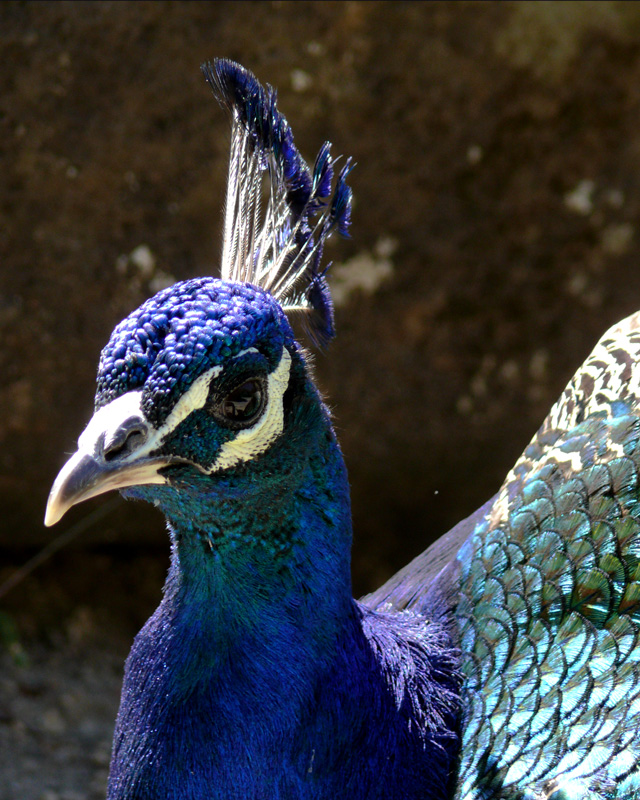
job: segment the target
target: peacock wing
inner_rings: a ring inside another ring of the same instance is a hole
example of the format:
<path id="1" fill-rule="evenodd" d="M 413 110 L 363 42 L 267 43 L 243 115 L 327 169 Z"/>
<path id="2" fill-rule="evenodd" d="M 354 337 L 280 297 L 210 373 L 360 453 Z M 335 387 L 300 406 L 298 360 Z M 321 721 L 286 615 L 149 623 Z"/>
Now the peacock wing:
<path id="1" fill-rule="evenodd" d="M 499 494 L 366 600 L 367 604 L 441 612 L 443 596 L 457 621 L 463 674 L 460 760 L 455 792 L 456 800 L 495 798 L 635 797 L 640 790 L 640 448 L 640 317 L 638 313 L 608 331 L 563 393 L 528 447 L 507 477 Z"/>

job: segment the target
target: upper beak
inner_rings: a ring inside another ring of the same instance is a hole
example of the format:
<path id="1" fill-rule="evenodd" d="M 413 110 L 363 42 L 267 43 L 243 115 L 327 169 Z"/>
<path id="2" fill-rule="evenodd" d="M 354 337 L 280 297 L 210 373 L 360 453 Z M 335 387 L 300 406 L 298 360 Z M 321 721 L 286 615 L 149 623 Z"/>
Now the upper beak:
<path id="1" fill-rule="evenodd" d="M 132 392 L 117 399 L 96 413 L 79 439 L 79 449 L 66 463 L 56 478 L 49 496 L 45 516 L 45 526 L 52 526 L 75 504 L 113 489 L 150 484 L 164 484 L 167 480 L 157 470 L 169 463 L 168 459 L 151 455 L 152 451 L 157 448 L 157 438 L 154 431 L 141 413 L 137 396 L 139 392 Z"/>

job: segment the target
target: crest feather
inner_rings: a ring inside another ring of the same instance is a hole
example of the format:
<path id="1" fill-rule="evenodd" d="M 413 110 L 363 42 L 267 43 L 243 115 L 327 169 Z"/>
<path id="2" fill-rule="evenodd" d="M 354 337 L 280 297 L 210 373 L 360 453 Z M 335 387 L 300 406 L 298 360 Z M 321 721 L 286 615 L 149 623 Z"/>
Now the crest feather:
<path id="1" fill-rule="evenodd" d="M 202 71 L 216 98 L 232 115 L 231 149 L 225 211 L 221 277 L 227 281 L 251 283 L 267 290 L 276 298 L 286 312 L 298 312 L 312 340 L 319 345 L 325 345 L 334 335 L 333 308 L 325 273 L 320 268 L 325 242 L 334 230 L 347 237 L 350 221 L 352 193 L 346 181 L 352 166 L 352 159 L 347 159 L 337 178 L 332 192 L 335 160 L 330 155 L 330 142 L 322 144 L 312 172 L 295 146 L 290 126 L 277 108 L 277 92 L 270 86 L 262 87 L 253 74 L 235 62 L 225 59 L 217 59 L 202 65 Z M 268 199 L 262 197 L 265 174 L 268 180 Z"/>

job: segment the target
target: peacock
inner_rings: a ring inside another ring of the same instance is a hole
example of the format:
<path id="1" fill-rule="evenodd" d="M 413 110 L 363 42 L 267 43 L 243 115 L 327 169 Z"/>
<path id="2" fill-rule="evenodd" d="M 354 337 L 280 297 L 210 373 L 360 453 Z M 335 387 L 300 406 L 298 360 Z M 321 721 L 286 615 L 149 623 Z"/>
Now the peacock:
<path id="1" fill-rule="evenodd" d="M 352 161 L 334 159 L 326 142 L 311 169 L 296 149 L 289 124 L 277 108 L 276 91 L 233 61 L 221 59 L 203 65 L 205 79 L 232 120 L 230 167 L 225 208 L 221 278 L 198 278 L 178 283 L 149 299 L 116 327 L 100 357 L 94 414 L 50 491 L 45 524 L 56 523 L 72 505 L 112 489 L 155 504 L 167 518 L 172 558 L 160 605 L 136 637 L 126 664 L 108 782 L 108 800 L 374 800 L 491 800 L 567 800 L 640 797 L 640 367 L 640 313 L 609 330 L 568 386 L 495 496 L 374 593 L 354 601 L 350 579 L 351 516 L 347 472 L 327 408 L 313 381 L 308 351 L 296 340 L 290 321 L 297 317 L 313 345 L 323 346 L 334 337 L 334 318 L 322 249 L 331 233 L 348 234 L 352 197 L 348 182 Z"/>

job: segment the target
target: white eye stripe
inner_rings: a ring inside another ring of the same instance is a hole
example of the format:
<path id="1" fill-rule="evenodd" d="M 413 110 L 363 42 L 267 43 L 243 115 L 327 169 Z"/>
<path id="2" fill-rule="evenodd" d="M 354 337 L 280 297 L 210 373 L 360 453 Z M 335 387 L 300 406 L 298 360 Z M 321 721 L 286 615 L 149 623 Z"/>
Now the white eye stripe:
<path id="1" fill-rule="evenodd" d="M 257 422 L 251 427 L 238 431 L 233 439 L 224 443 L 213 466 L 205 472 L 210 473 L 237 465 L 238 463 L 250 461 L 266 451 L 269 447 L 282 432 L 284 427 L 284 412 L 283 397 L 289 383 L 291 361 L 291 357 L 285 346 L 282 352 L 282 356 L 277 368 L 268 376 L 267 405 L 264 412 Z"/>
<path id="2" fill-rule="evenodd" d="M 219 365 L 213 367 L 198 377 L 185 393 L 180 398 L 161 427 L 157 431 L 158 438 L 162 440 L 170 433 L 194 411 L 203 408 L 207 400 L 211 381 L 222 372 L 223 367 Z"/>

